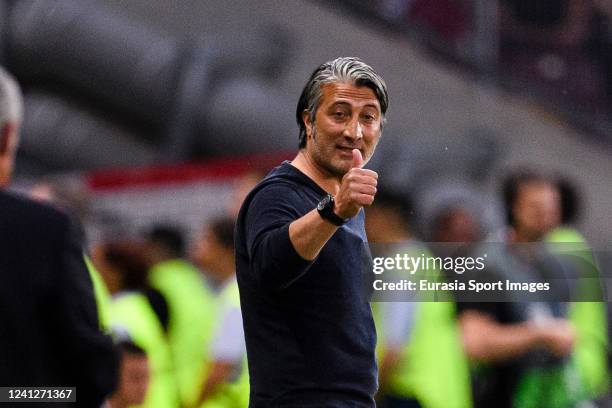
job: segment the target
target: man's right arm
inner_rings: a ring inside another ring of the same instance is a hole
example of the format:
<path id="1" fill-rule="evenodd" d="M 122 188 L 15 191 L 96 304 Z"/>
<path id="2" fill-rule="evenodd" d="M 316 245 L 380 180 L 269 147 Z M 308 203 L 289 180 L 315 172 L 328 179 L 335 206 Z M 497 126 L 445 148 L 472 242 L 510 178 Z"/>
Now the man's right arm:
<path id="1" fill-rule="evenodd" d="M 297 211 L 296 206 L 302 199 L 292 186 L 280 184 L 266 187 L 257 193 L 250 204 L 246 219 L 246 231 L 247 245 L 251 259 L 251 267 L 255 270 L 259 283 L 279 289 L 287 287 L 304 273 L 339 227 L 321 217 L 316 208 L 303 215 Z M 373 171 L 354 167 L 344 177 L 335 199 L 336 203 L 334 211 L 339 217 L 344 219 L 353 217 L 365 206 L 372 204 L 376 190 L 377 175 Z"/>
<path id="2" fill-rule="evenodd" d="M 302 217 L 296 220 L 289 225 L 289 236 L 292 244 L 298 254 L 303 258 L 310 261 L 314 260 L 327 242 L 334 234 L 338 227 L 326 220 L 322 218 L 315 208 Z"/>
<path id="3" fill-rule="evenodd" d="M 292 223 L 303 216 L 298 210 L 297 206 L 302 199 L 291 185 L 279 183 L 267 186 L 258 191 L 250 203 L 244 222 L 243 229 L 249 258 L 250 272 L 260 286 L 274 290 L 284 289 L 306 272 L 312 263 L 312 260 L 304 259 L 296 250 L 291 241 L 289 230 Z"/>
<path id="4" fill-rule="evenodd" d="M 298 212 L 296 206 L 302 199 L 292 186 L 279 184 L 267 186 L 256 194 L 251 202 L 246 216 L 245 225 L 246 243 L 249 253 L 251 269 L 256 279 L 262 286 L 277 290 L 286 288 L 305 273 L 316 258 L 324 246 L 336 231 L 338 227 L 321 217 L 316 208 L 303 215 Z"/>
<path id="5" fill-rule="evenodd" d="M 378 176 L 376 172 L 362 168 L 363 160 L 359 149 L 353 149 L 353 160 L 352 167 L 342 178 L 335 200 L 334 212 L 340 219 L 348 219 L 356 216 L 363 207 L 371 205 L 375 196 Z M 302 258 L 309 260 L 315 259 L 323 247 L 335 232 L 337 227 L 321 217 L 315 209 L 292 223 L 289 230 L 291 242 Z"/>

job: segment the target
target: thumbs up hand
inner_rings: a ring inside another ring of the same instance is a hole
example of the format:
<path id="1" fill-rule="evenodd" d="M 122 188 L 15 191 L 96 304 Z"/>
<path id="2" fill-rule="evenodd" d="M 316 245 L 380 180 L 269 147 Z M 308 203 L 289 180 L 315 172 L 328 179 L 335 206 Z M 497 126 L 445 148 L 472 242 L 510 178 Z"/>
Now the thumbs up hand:
<path id="1" fill-rule="evenodd" d="M 334 212 L 340 217 L 345 219 L 355 217 L 363 206 L 368 206 L 373 203 L 376 192 L 378 174 L 371 170 L 361 168 L 363 164 L 363 157 L 359 149 L 352 149 L 352 167 L 343 177 L 339 191 L 335 198 L 335 205 Z"/>
<path id="2" fill-rule="evenodd" d="M 353 149 L 352 152 L 353 159 L 352 162 L 352 168 L 361 168 L 363 164 L 363 158 L 361 153 L 359 149 Z"/>

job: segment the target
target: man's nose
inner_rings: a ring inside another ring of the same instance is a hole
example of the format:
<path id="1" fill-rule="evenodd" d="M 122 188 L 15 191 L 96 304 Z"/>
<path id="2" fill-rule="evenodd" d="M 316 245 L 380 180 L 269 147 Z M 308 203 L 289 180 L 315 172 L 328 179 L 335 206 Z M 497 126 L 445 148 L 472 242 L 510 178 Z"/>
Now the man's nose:
<path id="1" fill-rule="evenodd" d="M 346 136 L 352 139 L 356 139 L 357 140 L 362 138 L 363 136 L 363 130 L 361 125 L 357 117 L 356 117 L 351 120 L 352 121 L 347 122 L 344 133 L 345 135 Z"/>

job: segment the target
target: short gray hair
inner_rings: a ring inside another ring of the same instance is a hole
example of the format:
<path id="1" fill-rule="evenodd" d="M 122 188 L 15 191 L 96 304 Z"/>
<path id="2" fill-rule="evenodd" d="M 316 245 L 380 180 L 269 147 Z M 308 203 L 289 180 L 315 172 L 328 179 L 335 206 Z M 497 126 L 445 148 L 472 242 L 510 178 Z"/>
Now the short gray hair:
<path id="1" fill-rule="evenodd" d="M 358 58 L 354 57 L 341 57 L 334 60 L 326 62 L 318 67 L 312 74 L 305 86 L 299 99 L 296 111 L 296 118 L 299 128 L 299 148 L 306 147 L 306 127 L 302 115 L 304 110 L 308 110 L 311 122 L 314 123 L 316 111 L 319 104 L 322 92 L 322 85 L 330 83 L 350 83 L 356 86 L 365 86 L 371 88 L 374 92 L 380 104 L 382 115 L 381 125 L 384 124 L 386 111 L 389 103 L 388 98 L 387 87 L 382 77 L 369 66 Z"/>
<path id="2" fill-rule="evenodd" d="M 0 126 L 4 126 L 8 122 L 15 122 L 13 123 L 21 124 L 23 116 L 23 100 L 21 91 L 19 85 L 12 75 L 0 66 Z"/>

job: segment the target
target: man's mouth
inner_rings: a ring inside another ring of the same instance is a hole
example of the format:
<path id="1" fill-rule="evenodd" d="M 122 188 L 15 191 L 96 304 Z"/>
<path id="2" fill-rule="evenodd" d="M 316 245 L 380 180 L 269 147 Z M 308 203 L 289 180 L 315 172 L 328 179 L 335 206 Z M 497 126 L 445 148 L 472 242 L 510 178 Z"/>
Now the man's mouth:
<path id="1" fill-rule="evenodd" d="M 345 155 L 348 157 L 350 156 L 352 159 L 352 150 L 353 150 L 357 147 L 349 146 L 336 146 L 336 148 L 340 151 L 343 156 Z M 360 151 L 362 150 L 360 149 L 359 149 Z"/>

